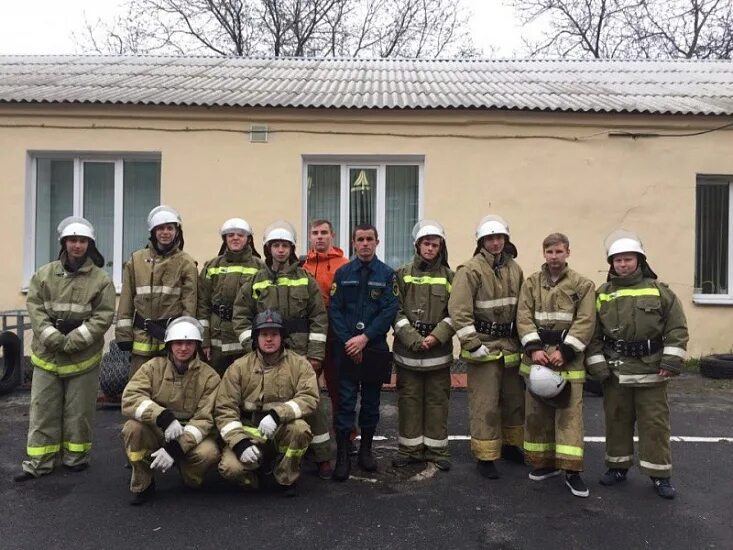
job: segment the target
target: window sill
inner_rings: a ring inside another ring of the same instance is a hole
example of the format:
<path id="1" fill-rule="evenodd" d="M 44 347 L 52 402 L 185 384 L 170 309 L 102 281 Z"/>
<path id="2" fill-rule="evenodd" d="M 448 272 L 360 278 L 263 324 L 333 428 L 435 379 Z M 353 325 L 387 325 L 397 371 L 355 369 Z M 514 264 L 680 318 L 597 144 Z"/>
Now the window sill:
<path id="1" fill-rule="evenodd" d="M 733 305 L 733 296 L 729 295 L 696 294 L 693 294 L 693 303 L 699 305 Z"/>

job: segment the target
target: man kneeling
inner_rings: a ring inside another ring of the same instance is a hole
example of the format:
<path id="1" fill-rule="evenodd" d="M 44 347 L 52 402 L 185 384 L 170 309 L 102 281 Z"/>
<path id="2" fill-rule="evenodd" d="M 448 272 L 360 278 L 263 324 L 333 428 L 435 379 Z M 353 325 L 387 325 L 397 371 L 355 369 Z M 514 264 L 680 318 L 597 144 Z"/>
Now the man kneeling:
<path id="1" fill-rule="evenodd" d="M 301 461 L 312 439 L 312 433 L 304 417 L 316 410 L 319 394 L 315 372 L 307 359 L 283 348 L 284 333 L 283 318 L 278 312 L 266 310 L 255 317 L 253 325 L 253 352 L 235 361 L 226 371 L 217 394 L 214 416 L 221 435 L 226 444 L 219 467 L 219 474 L 243 487 L 254 488 L 258 486 L 257 470 L 267 473 L 271 466 L 274 479 L 284 490 L 285 496 L 296 496 L 295 484 L 300 474 Z"/>
<path id="2" fill-rule="evenodd" d="M 213 408 L 220 376 L 197 355 L 202 341 L 202 333 L 200 323 L 192 317 L 180 317 L 169 324 L 165 333 L 166 357 L 156 357 L 145 363 L 135 374 L 125 388 L 122 399 L 122 413 L 129 418 L 122 430 L 125 449 L 132 469 L 130 489 L 133 493 L 132 505 L 143 504 L 155 494 L 154 470 L 164 473 L 176 464 L 179 468 L 183 481 L 188 487 L 196 488 L 200 486 L 207 471 L 219 461 L 220 455 L 213 428 Z"/>

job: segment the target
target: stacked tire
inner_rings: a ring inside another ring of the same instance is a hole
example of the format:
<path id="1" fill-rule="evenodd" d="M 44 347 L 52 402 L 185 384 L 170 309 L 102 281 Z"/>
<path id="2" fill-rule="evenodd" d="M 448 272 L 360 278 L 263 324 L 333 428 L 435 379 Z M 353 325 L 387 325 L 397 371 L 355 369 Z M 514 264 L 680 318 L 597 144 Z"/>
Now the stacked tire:
<path id="1" fill-rule="evenodd" d="M 704 357 L 700 360 L 700 371 L 703 376 L 715 379 L 733 379 L 733 354 L 715 354 Z"/>
<path id="2" fill-rule="evenodd" d="M 23 375 L 22 372 L 24 364 L 21 347 L 20 340 L 17 335 L 11 332 L 3 332 L 0 336 L 0 394 L 4 394 L 10 392 L 21 383 Z"/>

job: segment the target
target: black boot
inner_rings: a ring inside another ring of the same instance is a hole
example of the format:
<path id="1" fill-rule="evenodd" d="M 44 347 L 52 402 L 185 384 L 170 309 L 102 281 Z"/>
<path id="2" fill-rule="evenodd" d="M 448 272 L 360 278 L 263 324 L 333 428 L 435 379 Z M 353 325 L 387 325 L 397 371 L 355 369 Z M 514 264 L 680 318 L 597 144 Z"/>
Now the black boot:
<path id="1" fill-rule="evenodd" d="M 337 434 L 337 451 L 336 464 L 333 472 L 332 479 L 339 481 L 344 481 L 349 478 L 351 469 L 351 461 L 349 453 L 350 442 L 349 433 L 344 434 Z"/>
<path id="2" fill-rule="evenodd" d="M 377 463 L 372 451 L 372 445 L 374 433 L 375 432 L 374 428 L 362 428 L 361 433 L 361 442 L 358 455 L 358 464 L 364 471 L 371 472 L 375 472 L 377 469 Z"/>

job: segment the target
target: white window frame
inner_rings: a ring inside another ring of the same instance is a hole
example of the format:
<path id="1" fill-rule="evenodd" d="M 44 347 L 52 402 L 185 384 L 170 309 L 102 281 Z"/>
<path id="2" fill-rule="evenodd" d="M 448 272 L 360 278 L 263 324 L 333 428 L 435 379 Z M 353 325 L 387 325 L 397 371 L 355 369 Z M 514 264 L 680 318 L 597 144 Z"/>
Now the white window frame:
<path id="1" fill-rule="evenodd" d="M 90 162 L 114 164 L 114 213 L 115 225 L 113 233 L 113 244 L 112 259 L 113 265 L 112 276 L 117 294 L 121 291 L 123 258 L 123 227 L 122 222 L 124 210 L 124 161 L 161 161 L 161 155 L 157 153 L 147 153 L 139 152 L 131 153 L 119 152 L 109 153 L 53 151 L 30 151 L 27 155 L 25 215 L 25 231 L 22 292 L 27 292 L 32 275 L 40 266 L 35 265 L 37 176 L 38 172 L 37 163 L 39 158 L 45 159 L 73 161 L 73 215 L 81 216 L 83 212 L 84 198 L 83 172 L 85 163 Z"/>
<path id="2" fill-rule="evenodd" d="M 302 170 L 302 191 L 301 212 L 303 241 L 308 248 L 308 169 L 309 165 L 340 165 L 340 222 L 342 226 L 334 228 L 337 233 L 337 246 L 348 253 L 350 245 L 349 222 L 350 203 L 349 180 L 349 170 L 354 169 L 377 169 L 377 183 L 375 207 L 376 213 L 376 221 L 375 226 L 380 236 L 380 242 L 377 248 L 377 257 L 382 260 L 385 256 L 384 243 L 385 227 L 386 192 L 386 166 L 396 166 L 401 165 L 418 167 L 418 219 L 423 219 L 424 197 L 425 157 L 420 155 L 303 155 Z"/>
<path id="3" fill-rule="evenodd" d="M 725 294 L 706 294 L 693 292 L 693 303 L 701 305 L 733 305 L 733 293 L 731 290 L 733 283 L 733 176 L 727 175 L 696 174 L 696 188 L 700 178 L 714 178 L 719 177 L 731 181 L 728 185 L 729 216 L 728 225 L 728 282 L 729 293 Z"/>

